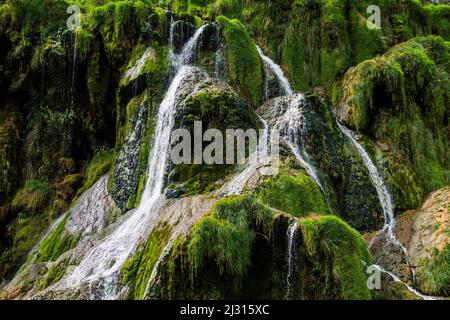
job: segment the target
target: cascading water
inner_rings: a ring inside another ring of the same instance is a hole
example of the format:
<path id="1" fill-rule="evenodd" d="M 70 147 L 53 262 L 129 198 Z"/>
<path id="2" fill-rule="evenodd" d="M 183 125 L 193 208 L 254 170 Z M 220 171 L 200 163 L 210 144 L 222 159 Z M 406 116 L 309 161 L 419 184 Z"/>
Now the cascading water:
<path id="1" fill-rule="evenodd" d="M 411 270 L 413 285 L 415 288 L 415 270 L 410 264 L 408 251 L 397 238 L 395 232 L 395 227 L 396 223 L 394 213 L 394 208 L 391 196 L 382 178 L 373 162 L 363 147 L 355 138 L 350 130 L 338 122 L 337 123 L 338 127 L 351 142 L 357 150 L 366 166 L 372 181 L 376 189 L 382 208 L 384 216 L 384 228 L 377 233 L 380 234 L 385 233 L 386 235 L 387 244 L 392 244 L 399 247 L 402 251 L 409 269 Z M 421 294 L 405 283 L 404 283 L 411 292 L 422 298 L 429 300 L 434 298 Z M 382 267 L 375 265 L 379 270 L 389 275 L 397 282 L 402 282 L 399 278 L 391 272 L 385 271 Z"/>
<path id="2" fill-rule="evenodd" d="M 174 78 L 160 105 L 156 122 L 153 145 L 150 154 L 148 170 L 147 174 L 148 178 L 139 207 L 134 211 L 129 213 L 129 217 L 87 254 L 80 262 L 76 269 L 65 279 L 64 284 L 68 287 L 76 288 L 87 284 L 92 298 L 103 299 L 114 299 L 118 297 L 120 268 L 133 251 L 147 225 L 146 221 L 150 219 L 157 204 L 162 202 L 165 171 L 169 154 L 170 136 L 174 123 L 174 118 L 176 110 L 176 94 L 184 79 L 197 69 L 184 64 L 192 63 L 193 56 L 190 51 L 197 47 L 197 41 L 204 29 L 200 28 L 184 47 L 177 60 L 173 62 L 179 70 Z"/>
<path id="3" fill-rule="evenodd" d="M 275 74 L 284 92 L 284 95 L 292 95 L 293 91 L 288 80 L 285 76 L 280 66 L 278 65 L 272 60 L 263 53 L 262 49 L 258 46 L 257 47 L 258 52 L 266 67 Z"/>
<path id="4" fill-rule="evenodd" d="M 406 286 L 408 290 L 417 296 L 425 300 L 436 300 L 440 298 L 425 295 L 421 293 L 402 281 L 399 277 L 394 274 L 394 273 L 387 271 L 380 266 L 378 265 L 374 265 L 375 268 L 379 270 L 379 271 L 388 275 L 396 282 L 402 283 L 402 284 Z"/>
<path id="5" fill-rule="evenodd" d="M 172 52 L 171 54 L 173 58 L 172 65 L 177 69 L 184 65 L 189 65 L 195 62 L 197 58 L 198 53 L 198 49 L 201 45 L 202 38 L 201 37 L 206 28 L 210 25 L 207 23 L 200 27 L 188 41 L 185 45 L 181 53 L 180 54 L 176 54 Z"/>
<path id="6" fill-rule="evenodd" d="M 291 101 L 290 107 L 285 112 L 283 116 L 275 123 L 274 128 L 285 134 L 285 141 L 295 156 L 306 170 L 311 178 L 315 181 L 325 195 L 324 189 L 319 179 L 315 168 L 307 161 L 308 157 L 305 151 L 300 148 L 301 144 L 300 138 L 304 133 L 303 116 L 300 109 L 298 107 L 304 99 L 303 95 L 299 94 Z M 265 66 L 276 76 L 281 87 L 286 95 L 293 95 L 294 93 L 288 79 L 285 76 L 280 66 L 264 54 L 261 48 L 257 46 L 259 54 L 263 61 Z"/>
<path id="7" fill-rule="evenodd" d="M 268 145 L 270 141 L 274 138 L 269 132 L 268 124 L 264 119 L 260 118 L 264 129 L 259 139 L 258 145 L 255 151 L 249 156 L 249 165 L 228 184 L 223 195 L 234 195 L 242 193 L 243 190 L 250 177 L 252 176 L 259 165 L 263 165 L 270 161 L 268 153 L 269 150 Z M 266 72 L 272 72 L 276 77 L 280 85 L 284 91 L 285 95 L 291 95 L 293 92 L 288 80 L 283 73 L 280 67 L 264 54 L 260 47 L 257 46 L 259 54 L 264 62 L 266 68 Z M 265 86 L 268 87 L 267 80 Z"/>
<path id="8" fill-rule="evenodd" d="M 384 216 L 384 226 L 382 230 L 386 232 L 388 240 L 392 242 L 397 243 L 398 241 L 395 235 L 395 226 L 394 209 L 391 197 L 389 192 L 376 167 L 367 153 L 363 147 L 356 140 L 353 136 L 352 132 L 347 128 L 339 123 L 337 123 L 340 129 L 348 138 L 352 143 L 357 150 L 361 157 L 369 172 L 372 181 L 376 189 L 382 208 Z"/>
<path id="9" fill-rule="evenodd" d="M 77 58 L 78 49 L 77 47 L 78 43 L 77 36 L 76 32 L 74 32 L 74 39 L 73 50 L 72 69 L 71 88 L 71 112 L 73 112 L 74 103 L 75 89 L 76 74 Z"/>
<path id="10" fill-rule="evenodd" d="M 294 98 L 293 98 L 289 106 L 282 116 L 278 119 L 274 125 L 274 128 L 278 129 L 284 137 L 286 143 L 296 158 L 306 170 L 308 174 L 316 183 L 324 194 L 326 195 L 325 191 L 321 183 L 315 168 L 308 160 L 309 156 L 302 147 L 303 143 L 302 138 L 306 133 L 304 123 L 304 116 L 299 106 L 304 99 L 303 95 L 299 94 Z"/>
<path id="11" fill-rule="evenodd" d="M 287 235 L 286 236 L 288 241 L 287 252 L 288 271 L 287 276 L 287 298 L 290 298 L 292 296 L 296 270 L 296 259 L 297 257 L 296 238 L 298 226 L 298 221 L 296 218 L 290 225 L 287 231 Z"/>

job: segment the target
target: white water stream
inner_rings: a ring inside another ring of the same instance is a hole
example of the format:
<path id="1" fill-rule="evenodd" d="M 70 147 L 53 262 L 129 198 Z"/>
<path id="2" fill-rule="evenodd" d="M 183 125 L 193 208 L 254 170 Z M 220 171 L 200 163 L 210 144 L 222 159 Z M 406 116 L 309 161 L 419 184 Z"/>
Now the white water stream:
<path id="1" fill-rule="evenodd" d="M 414 285 L 415 285 L 415 270 L 410 264 L 408 251 L 397 238 L 395 232 L 395 226 L 396 224 L 392 199 L 387 187 L 380 175 L 377 168 L 363 147 L 355 138 L 349 129 L 337 122 L 338 127 L 351 142 L 357 150 L 368 170 L 372 181 L 375 187 L 383 210 L 384 218 L 384 228 L 378 232 L 377 235 L 385 233 L 387 242 L 387 244 L 392 244 L 398 247 L 402 250 L 406 263 L 411 271 Z M 402 282 L 408 289 L 410 291 L 422 298 L 428 300 L 432 300 L 436 298 L 423 295 L 413 288 L 400 280 L 396 275 L 383 269 L 379 266 L 375 265 L 379 270 L 390 275 L 396 282 Z"/>
<path id="2" fill-rule="evenodd" d="M 153 212 L 155 205 L 162 202 L 165 172 L 169 155 L 170 137 L 173 128 L 176 109 L 176 94 L 183 80 L 196 69 L 185 64 L 192 60 L 191 50 L 197 47 L 196 43 L 204 29 L 200 28 L 184 47 L 180 55 L 174 56 L 178 59 L 173 61 L 177 69 L 177 73 L 160 105 L 157 117 L 153 144 L 150 156 L 147 175 L 148 179 L 143 193 L 141 202 L 138 208 L 130 213 L 129 217 L 89 252 L 64 282 L 69 287 L 79 287 L 84 284 L 97 287 L 90 290 L 92 298 L 103 299 L 116 299 L 118 296 L 120 268 L 134 250 L 143 232 L 148 227 L 147 223 Z"/>
<path id="3" fill-rule="evenodd" d="M 265 55 L 261 48 L 258 45 L 257 48 L 258 52 L 266 67 L 275 74 L 284 92 L 284 95 L 291 95 L 294 93 L 292 89 L 288 79 L 285 76 L 280 66 L 275 63 L 275 62 Z"/>
<path id="4" fill-rule="evenodd" d="M 298 225 L 298 220 L 294 219 L 291 223 L 287 231 L 288 246 L 287 255 L 288 264 L 287 283 L 287 292 L 288 298 L 292 294 L 293 288 L 293 282 L 295 279 L 296 260 L 297 250 L 295 238 L 297 233 Z"/>

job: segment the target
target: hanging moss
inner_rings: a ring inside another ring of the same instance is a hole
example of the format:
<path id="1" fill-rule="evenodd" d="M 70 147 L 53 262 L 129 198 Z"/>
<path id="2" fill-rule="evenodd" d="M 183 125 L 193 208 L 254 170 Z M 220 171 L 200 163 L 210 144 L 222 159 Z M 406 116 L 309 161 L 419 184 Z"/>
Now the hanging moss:
<path id="1" fill-rule="evenodd" d="M 250 264 L 252 244 L 254 240 L 255 234 L 252 228 L 260 228 L 268 233 L 273 216 L 271 210 L 249 196 L 238 196 L 220 200 L 216 202 L 211 212 L 196 225 L 193 229 L 187 245 L 187 254 L 190 267 L 190 271 L 192 282 L 200 274 L 205 264 L 209 261 L 217 265 L 220 273 L 226 273 L 232 276 L 238 282 L 244 277 Z"/>
<path id="2" fill-rule="evenodd" d="M 247 32 L 246 28 L 237 20 L 231 20 L 223 16 L 218 16 L 217 21 L 221 27 L 225 41 L 227 65 L 228 63 L 229 78 L 232 85 L 246 100 L 250 105 L 254 107 L 258 106 L 261 101 L 263 84 L 263 66 L 254 42 Z"/>
<path id="3" fill-rule="evenodd" d="M 33 214 L 37 213 L 43 209 L 47 206 L 52 196 L 53 192 L 51 186 L 46 182 L 41 181 L 37 180 L 27 180 L 24 187 L 19 190 L 14 197 L 12 201 L 12 205 L 15 209 L 19 211 L 24 210 L 29 213 Z"/>
<path id="4" fill-rule="evenodd" d="M 324 279 L 322 283 L 316 283 L 310 290 L 316 292 L 308 294 L 318 295 L 324 297 L 333 297 L 337 299 L 371 299 L 371 295 L 366 283 L 366 277 L 363 263 L 370 266 L 371 258 L 366 245 L 363 239 L 359 233 L 337 217 L 333 216 L 321 216 L 321 217 L 309 219 L 304 219 L 300 221 L 300 227 L 306 251 L 306 254 L 311 261 L 314 272 L 319 272 Z M 315 278 L 312 274 L 310 278 Z"/>
<path id="5" fill-rule="evenodd" d="M 386 44 L 382 37 L 383 35 L 382 30 L 374 29 L 369 29 L 367 26 L 367 20 L 366 15 L 364 15 L 356 9 L 351 9 L 349 14 L 350 20 L 350 37 L 353 55 L 353 63 L 358 64 L 363 61 L 371 58 L 386 51 Z"/>
<path id="6" fill-rule="evenodd" d="M 450 5 L 435 5 L 429 4 L 424 7 L 424 9 L 427 15 L 428 23 L 431 27 L 431 31 L 435 34 L 439 35 L 449 42 L 450 38 Z"/>

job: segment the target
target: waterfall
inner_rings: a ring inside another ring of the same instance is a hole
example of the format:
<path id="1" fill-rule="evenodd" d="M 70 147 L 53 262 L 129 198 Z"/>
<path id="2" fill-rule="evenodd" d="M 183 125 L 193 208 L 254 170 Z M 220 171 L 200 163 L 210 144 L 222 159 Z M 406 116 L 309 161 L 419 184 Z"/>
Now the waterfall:
<path id="1" fill-rule="evenodd" d="M 291 101 L 290 105 L 280 119 L 278 119 L 274 127 L 281 132 L 285 132 L 285 141 L 297 159 L 306 170 L 308 174 L 316 183 L 320 188 L 324 194 L 326 194 L 317 174 L 316 169 L 312 166 L 308 160 L 309 156 L 301 147 L 301 136 L 305 134 L 304 124 L 303 122 L 304 118 L 302 112 L 298 107 L 304 99 L 303 95 L 299 94 Z M 257 50 L 265 65 L 270 71 L 274 73 L 283 90 L 286 95 L 293 95 L 294 93 L 288 80 L 284 74 L 280 66 L 264 54 L 261 48 L 257 45 Z"/>
<path id="2" fill-rule="evenodd" d="M 134 250 L 142 235 L 149 226 L 149 221 L 158 204 L 162 204 L 164 197 L 163 192 L 165 172 L 169 155 L 170 137 L 174 123 L 174 119 L 176 111 L 176 95 L 183 82 L 196 68 L 186 65 L 192 62 L 192 56 L 189 51 L 197 47 L 197 41 L 204 29 L 200 28 L 183 48 L 179 60 L 173 62 L 183 64 L 178 67 L 178 71 L 167 91 L 164 98 L 159 107 L 154 134 L 152 149 L 149 155 L 149 162 L 147 175 L 148 179 L 138 209 L 128 213 L 128 217 L 111 233 L 107 236 L 86 255 L 65 281 L 65 285 L 72 288 L 77 288 L 84 284 L 89 286 L 92 299 L 114 299 L 118 298 L 120 268 Z"/>
<path id="3" fill-rule="evenodd" d="M 226 60 L 224 56 L 224 51 L 221 45 L 220 33 L 220 29 L 215 24 L 216 30 L 216 35 L 215 33 L 217 47 L 214 59 L 214 76 L 219 79 L 226 80 L 227 78 L 227 73 Z"/>
<path id="4" fill-rule="evenodd" d="M 257 49 L 259 54 L 262 59 L 264 64 L 268 69 L 274 73 L 278 80 L 284 92 L 284 95 L 292 95 L 293 91 L 290 84 L 288 80 L 285 76 L 280 66 L 278 65 L 263 53 L 262 49 L 258 46 L 257 45 Z M 267 81 L 266 84 L 266 91 L 268 91 L 267 85 L 268 87 Z"/>
<path id="5" fill-rule="evenodd" d="M 362 145 L 357 142 L 352 133 L 349 129 L 339 123 L 337 123 L 340 129 L 348 138 L 352 143 L 357 150 L 361 157 L 369 172 L 372 181 L 376 189 L 382 208 L 384 216 L 384 226 L 382 231 L 386 231 L 388 240 L 394 243 L 398 242 L 395 235 L 395 228 L 394 207 L 392 201 L 391 196 L 387 188 L 376 167 Z"/>
<path id="6" fill-rule="evenodd" d="M 72 68 L 71 95 L 71 112 L 73 112 L 74 103 L 75 87 L 76 75 L 77 55 L 77 35 L 75 31 L 74 32 L 74 40 L 73 51 Z"/>
<path id="7" fill-rule="evenodd" d="M 198 54 L 198 48 L 201 44 L 202 39 L 201 37 L 206 28 L 210 25 L 207 23 L 200 27 L 188 41 L 184 46 L 182 52 L 179 54 L 173 53 L 173 49 L 171 54 L 173 59 L 172 62 L 176 69 L 178 69 L 184 65 L 189 65 L 195 62 L 197 58 Z M 171 29 L 173 33 L 173 26 Z M 173 25 L 176 23 L 174 21 Z"/>
<path id="8" fill-rule="evenodd" d="M 396 223 L 394 213 L 394 208 L 391 196 L 382 178 L 373 162 L 361 144 L 357 142 L 351 131 L 346 127 L 337 122 L 337 125 L 344 134 L 352 143 L 357 150 L 368 170 L 372 181 L 375 187 L 382 207 L 384 218 L 384 228 L 377 233 L 386 233 L 386 238 L 387 242 L 399 247 L 402 251 L 406 261 L 406 263 L 410 270 L 412 275 L 413 285 L 415 288 L 416 280 L 414 268 L 410 264 L 408 251 L 397 238 L 395 232 L 395 227 Z"/>
<path id="9" fill-rule="evenodd" d="M 309 160 L 309 156 L 302 147 L 303 143 L 302 138 L 306 133 L 304 122 L 304 116 L 299 106 L 303 102 L 304 98 L 302 94 L 298 94 L 290 101 L 290 105 L 281 117 L 276 122 L 274 126 L 283 133 L 285 142 L 291 150 L 296 158 L 306 170 L 308 174 L 319 187 L 325 196 L 326 194 L 323 186 L 321 183 L 316 170 Z"/>
<path id="10" fill-rule="evenodd" d="M 301 138 L 305 133 L 304 122 L 304 118 L 299 106 L 302 102 L 304 98 L 300 93 L 291 99 L 290 105 L 281 117 L 273 124 L 273 129 L 285 134 L 284 140 L 294 155 L 305 169 L 310 177 L 314 180 L 324 194 L 326 194 L 324 189 L 318 177 L 316 170 L 309 161 L 309 156 L 301 147 L 302 143 Z M 267 141 L 273 138 L 269 133 L 268 124 L 262 119 L 264 126 L 264 132 L 259 141 L 256 151 L 250 157 L 250 164 L 228 184 L 225 190 L 225 195 L 233 195 L 242 193 L 243 189 L 249 178 L 253 175 L 259 164 L 268 159 L 260 156 L 268 154 L 267 145 Z M 256 47 L 267 68 L 274 73 L 283 89 L 286 95 L 292 95 L 293 91 L 288 80 L 284 75 L 280 67 L 264 54 L 260 47 Z"/>
<path id="11" fill-rule="evenodd" d="M 288 241 L 287 252 L 288 271 L 287 274 L 287 298 L 291 297 L 293 290 L 293 285 L 295 280 L 297 251 L 297 247 L 296 238 L 298 226 L 298 221 L 296 218 L 290 225 L 287 230 L 287 234 L 286 236 Z"/>

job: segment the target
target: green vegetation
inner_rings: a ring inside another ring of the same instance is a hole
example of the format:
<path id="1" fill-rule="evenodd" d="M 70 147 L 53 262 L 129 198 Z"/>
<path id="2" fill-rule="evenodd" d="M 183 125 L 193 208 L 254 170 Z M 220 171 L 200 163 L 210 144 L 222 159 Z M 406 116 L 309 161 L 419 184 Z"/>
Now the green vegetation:
<path id="1" fill-rule="evenodd" d="M 192 136 L 194 133 L 194 121 L 201 121 L 204 133 L 209 128 L 214 128 L 220 130 L 225 143 L 227 129 L 241 129 L 246 130 L 250 128 L 257 128 L 260 126 L 253 111 L 249 107 L 232 89 L 228 84 L 217 80 L 208 81 L 197 92 L 192 94 L 186 99 L 184 107 L 177 116 L 178 125 L 189 130 Z M 175 165 L 171 173 L 171 188 L 183 190 L 184 194 L 191 195 L 203 192 L 209 192 L 214 190 L 221 186 L 220 180 L 226 178 L 227 174 L 231 174 L 236 167 L 236 165 L 216 164 L 187 165 L 183 164 L 181 165 Z M 225 144 L 222 153 L 224 158 L 222 162 L 226 162 Z M 233 153 L 237 154 L 237 145 Z M 246 153 L 248 156 L 248 147 Z"/>
<path id="2" fill-rule="evenodd" d="M 94 155 L 87 166 L 84 175 L 84 181 L 83 186 L 79 189 L 77 193 L 77 197 L 81 195 L 85 191 L 89 189 L 96 181 L 110 170 L 112 165 L 113 155 L 113 151 L 103 147 L 101 147 L 96 150 Z"/>
<path id="3" fill-rule="evenodd" d="M 15 210 L 19 211 L 23 210 L 30 214 L 34 214 L 45 208 L 48 204 L 51 197 L 53 191 L 51 187 L 47 182 L 43 182 L 38 180 L 26 180 L 24 187 L 19 190 L 14 197 L 12 201 L 12 205 Z"/>
<path id="4" fill-rule="evenodd" d="M 253 40 L 249 35 L 244 25 L 238 20 L 231 20 L 223 16 L 218 16 L 217 21 L 223 30 L 223 34 L 225 39 L 227 64 L 228 64 L 229 78 L 232 85 L 246 100 L 252 107 L 257 107 L 261 101 L 263 82 L 263 68 L 262 63 Z"/>
<path id="5" fill-rule="evenodd" d="M 231 275 L 238 284 L 245 275 L 250 264 L 252 246 L 255 236 L 255 230 L 259 229 L 264 230 L 265 234 L 270 233 L 270 228 L 273 217 L 271 209 L 263 205 L 258 201 L 249 196 L 238 196 L 224 199 L 216 202 L 210 214 L 204 217 L 193 229 L 187 245 L 187 252 L 192 282 L 200 275 L 204 265 L 209 261 L 217 265 L 220 273 L 226 273 Z"/>
<path id="6" fill-rule="evenodd" d="M 60 255 L 76 246 L 79 239 L 79 237 L 71 235 L 65 234 L 64 233 L 66 223 L 69 217 L 68 213 L 58 225 L 55 230 L 44 238 L 38 250 L 37 260 L 38 262 L 51 261 L 56 261 Z"/>
<path id="7" fill-rule="evenodd" d="M 132 257 L 125 262 L 122 267 L 122 280 L 124 284 L 128 285 L 129 290 L 128 293 L 128 299 L 144 299 L 145 291 L 154 268 L 169 238 L 171 229 L 167 226 L 161 226 L 152 231 L 146 243 L 139 248 L 137 250 Z"/>
<path id="8" fill-rule="evenodd" d="M 431 257 L 427 259 L 423 259 L 420 263 L 417 273 L 417 278 L 418 284 L 421 290 L 429 295 L 450 297 L 450 246 L 448 243 L 441 251 L 435 249 L 432 253 Z"/>
<path id="9" fill-rule="evenodd" d="M 448 184 L 450 180 L 448 164 L 450 160 L 450 151 L 448 142 L 446 125 L 449 115 L 449 105 L 450 83 L 448 70 L 449 52 L 445 42 L 441 38 L 431 36 L 423 38 L 416 38 L 395 47 L 383 56 L 365 61 L 349 71 L 342 83 L 343 89 L 340 100 L 351 115 L 351 125 L 360 130 L 372 133 L 376 140 L 383 141 L 399 147 L 403 154 L 409 160 L 416 175 L 421 178 L 426 190 L 430 192 Z M 420 92 L 422 96 L 416 96 Z"/>
<path id="10" fill-rule="evenodd" d="M 339 299 L 370 299 L 371 295 L 366 283 L 366 277 L 363 262 L 370 266 L 371 258 L 366 245 L 363 239 L 359 233 L 337 217 L 333 216 L 322 216 L 318 218 L 306 219 L 300 220 L 300 227 L 307 255 L 313 264 L 312 268 L 313 274 L 307 281 L 314 281 L 314 273 L 318 272 L 320 278 L 323 278 L 321 282 L 313 284 L 310 290 L 316 295 L 323 297 L 333 297 Z"/>
<path id="11" fill-rule="evenodd" d="M 56 228 L 42 240 L 32 261 L 40 271 L 33 289 L 42 290 L 59 281 L 73 262 L 66 253 L 79 243 L 81 235 L 71 234 L 66 226 L 69 220 L 68 207 L 105 174 L 111 171 L 108 191 L 123 213 L 137 206 L 147 179 L 146 172 L 153 135 L 155 114 L 173 75 L 169 61 L 168 33 L 170 20 L 183 20 L 198 28 L 206 20 L 217 22 L 230 86 L 216 79 L 210 80 L 177 106 L 177 126 L 191 128 L 193 121 L 203 121 L 204 128 L 257 128 L 259 122 L 254 111 L 263 103 L 265 72 L 255 44 L 281 65 L 296 91 L 315 91 L 321 97 L 305 94 L 304 116 L 307 134 L 304 144 L 324 186 L 326 196 L 282 147 L 282 174 L 262 179 L 254 194 L 229 197 L 217 201 L 187 234 L 182 234 L 161 261 L 152 294 L 173 298 L 286 298 L 286 233 L 294 218 L 299 222 L 295 250 L 297 254 L 296 297 L 303 299 L 370 299 L 363 264 L 371 264 L 371 257 L 359 233 L 347 224 L 357 227 L 361 232 L 378 228 L 382 219 L 377 195 L 366 169 L 352 146 L 337 130 L 330 106 L 332 101 L 340 120 L 363 135 L 361 140 L 379 169 L 393 197 L 397 211 L 418 207 L 429 192 L 450 184 L 449 108 L 450 104 L 450 5 L 417 0 L 280 0 L 274 1 L 236 0 L 6 0 L 0 4 L 0 228 L 0 283 L 14 272 L 54 218 L 66 211 Z M 169 240 L 172 227 L 162 223 L 122 266 L 122 285 L 127 286 L 129 299 L 143 299 L 154 268 Z M 167 174 L 168 198 L 205 194 L 217 189 L 230 177 L 236 166 L 214 165 L 171 166 Z M 449 296 L 449 245 L 419 263 L 417 276 L 420 289 L 429 294 Z M 206 29 L 204 38 L 207 49 L 200 53 L 198 64 L 210 75 L 214 67 L 216 35 Z M 81 26 L 73 32 L 66 29 L 67 8 L 71 3 L 81 7 Z M 379 5 L 382 9 L 382 30 L 367 29 L 368 5 Z M 125 72 L 135 65 L 145 52 L 149 55 L 135 78 L 125 77 Z M 398 297 L 396 288 L 387 295 Z M 178 41 L 188 35 L 174 34 Z M 32 280 L 24 281 L 27 290 Z"/>
<path id="12" fill-rule="evenodd" d="M 62 260 L 51 265 L 51 266 L 46 273 L 40 280 L 38 286 L 38 290 L 43 290 L 52 285 L 58 282 L 64 275 L 71 260 L 67 258 Z"/>
<path id="13" fill-rule="evenodd" d="M 323 214 L 329 213 L 328 208 L 320 189 L 314 181 L 307 175 L 300 173 L 294 176 L 283 174 L 275 178 L 269 178 L 262 183 L 258 192 L 257 193 L 262 202 L 270 206 L 270 207 L 278 209 L 297 217 L 312 213 Z"/>

